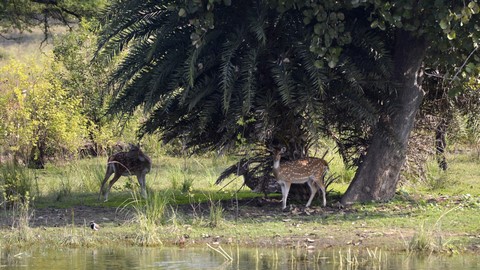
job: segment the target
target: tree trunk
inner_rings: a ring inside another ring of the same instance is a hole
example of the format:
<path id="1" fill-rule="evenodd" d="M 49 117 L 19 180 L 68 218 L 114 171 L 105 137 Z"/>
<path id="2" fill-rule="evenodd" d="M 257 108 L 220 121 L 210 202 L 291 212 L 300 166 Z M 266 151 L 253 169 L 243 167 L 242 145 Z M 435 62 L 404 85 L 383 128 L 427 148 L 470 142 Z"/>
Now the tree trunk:
<path id="1" fill-rule="evenodd" d="M 448 126 L 447 121 L 444 117 L 437 126 L 435 132 L 435 138 L 436 152 L 437 162 L 439 166 L 439 168 L 445 171 L 448 169 L 448 165 L 446 159 L 445 153 L 446 145 L 446 134 Z"/>
<path id="2" fill-rule="evenodd" d="M 38 145 L 33 147 L 30 156 L 28 163 L 28 167 L 34 169 L 44 169 L 45 151 L 44 143 L 39 142 L 39 144 Z"/>
<path id="3" fill-rule="evenodd" d="M 368 150 L 357 170 L 355 177 L 342 198 L 341 203 L 345 205 L 357 202 L 382 201 L 390 200 L 395 194 L 400 171 L 405 161 L 409 136 L 414 124 L 414 120 L 424 95 L 421 86 L 421 67 L 426 49 L 426 43 L 424 39 L 404 30 L 397 30 L 393 57 L 394 65 L 393 81 L 396 91 L 396 95 L 394 99 L 395 109 L 391 112 L 381 116 L 372 137 Z"/>

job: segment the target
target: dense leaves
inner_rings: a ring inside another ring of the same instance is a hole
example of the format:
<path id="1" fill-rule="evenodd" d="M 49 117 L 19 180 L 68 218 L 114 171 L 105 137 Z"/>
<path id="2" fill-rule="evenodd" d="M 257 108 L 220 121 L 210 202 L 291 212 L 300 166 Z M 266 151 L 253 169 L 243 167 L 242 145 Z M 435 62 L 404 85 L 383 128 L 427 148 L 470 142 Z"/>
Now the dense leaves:
<path id="1" fill-rule="evenodd" d="M 217 25 L 203 36 L 201 42 L 191 38 L 197 34 L 190 23 L 190 18 L 180 16 L 178 11 L 167 6 L 159 6 L 154 3 L 135 6 L 132 10 L 126 9 L 136 1 L 127 1 L 111 7 L 111 11 L 127 10 L 130 21 L 116 21 L 127 14 L 115 14 L 103 34 L 105 39 L 104 49 L 113 55 L 130 42 L 129 53 L 119 66 L 113 80 L 120 90 L 119 97 L 112 107 L 114 111 L 132 111 L 141 104 L 152 113 L 143 130 L 147 132 L 162 131 L 166 140 L 186 136 L 191 146 L 219 146 L 234 142 L 238 134 L 248 138 L 258 135 L 265 136 L 271 120 L 270 111 L 289 111 L 293 115 L 300 115 L 321 96 L 325 76 L 315 70 L 309 60 L 312 56 L 305 45 L 295 43 L 305 33 L 299 14 L 289 14 L 279 17 L 262 4 L 248 1 L 216 9 Z M 299 87 L 309 91 L 310 95 L 299 96 L 297 91 Z M 254 126 L 259 124 L 264 127 L 254 132 Z M 303 108 L 287 109 L 301 103 Z M 297 83 L 299 79 L 309 83 L 305 85 Z M 304 68 L 311 68 L 308 74 Z"/>
<path id="2" fill-rule="evenodd" d="M 256 143 L 267 147 L 279 143 L 287 145 L 289 158 L 303 157 L 318 135 L 328 135 L 335 140 L 345 160 L 359 166 L 355 194 L 366 193 L 363 197 L 350 197 L 349 201 L 387 199 L 393 197 L 400 169 L 405 159 L 406 147 L 415 116 L 423 97 L 423 70 L 443 76 L 454 88 L 455 82 L 468 77 L 477 64 L 465 62 L 472 60 L 477 47 L 478 34 L 475 30 L 478 10 L 477 2 L 430 1 L 422 2 L 407 0 L 390 2 L 376 0 L 328 1 L 253 1 L 145 1 L 114 1 L 107 11 L 106 25 L 101 34 L 100 51 L 111 57 L 126 52 L 111 82 L 118 91 L 112 107 L 112 112 L 131 112 L 142 105 L 150 115 L 141 132 L 146 133 L 159 131 L 166 141 L 181 137 L 193 149 L 220 149 L 234 143 Z"/>
<path id="3" fill-rule="evenodd" d="M 354 29 L 354 42 L 342 57 L 335 59 L 337 69 L 318 68 L 318 54 L 312 52 L 311 43 L 315 36 L 315 24 L 305 24 L 304 13 L 299 10 L 292 10 L 279 13 L 263 1 L 237 1 L 227 5 L 219 5 L 214 8 L 207 7 L 207 13 L 199 15 L 200 9 L 166 1 L 163 6 L 152 2 L 122 1 L 110 6 L 100 45 L 103 53 L 112 57 L 128 46 L 127 54 L 119 65 L 112 80 L 118 91 L 118 96 L 112 107 L 113 112 L 131 112 L 143 104 L 151 114 L 142 131 L 146 133 L 160 131 L 167 141 L 180 137 L 185 137 L 189 146 L 204 149 L 221 148 L 236 142 L 247 142 L 268 145 L 273 142 L 285 144 L 297 149 L 297 156 L 305 155 L 312 140 L 322 132 L 327 132 L 327 125 L 355 126 L 359 129 L 366 120 L 370 125 L 376 121 L 377 99 L 370 100 L 363 97 L 366 92 L 378 99 L 385 87 L 385 77 L 390 75 L 389 54 L 381 40 L 370 32 L 368 25 L 349 25 L 350 29 Z M 339 111 L 345 110 L 353 112 L 339 121 L 335 120 Z M 368 59 L 376 59 L 379 64 L 366 64 Z M 331 110 L 326 118 L 325 106 L 330 106 Z M 327 101 L 325 94 L 328 89 L 332 95 Z M 198 30 L 202 25 L 208 28 Z"/>
<path id="4" fill-rule="evenodd" d="M 0 72 L 2 79 L 0 86 L 0 105 L 1 103 L 0 114 L 2 120 L 0 124 L 0 140 L 2 147 L 2 152 L 12 154 L 17 161 L 24 161 L 35 167 L 42 167 L 46 157 L 51 157 L 56 153 L 75 153 L 81 143 L 85 129 L 85 120 L 78 109 L 80 100 L 71 96 L 60 86 L 60 82 L 53 76 L 54 70 L 45 70 L 42 66 L 53 64 L 45 59 L 43 63 L 36 63 L 32 60 L 27 64 L 12 60 L 0 67 Z"/>
<path id="5" fill-rule="evenodd" d="M 9 38 L 13 30 L 28 31 L 38 28 L 42 29 L 46 39 L 51 33 L 51 27 L 58 25 L 62 25 L 67 26 L 71 29 L 84 18 L 91 18 L 95 16 L 101 7 L 106 4 L 107 0 L 84 0 L 80 1 L 74 0 L 9 0 L 7 1 L 0 1 L 0 37 L 5 37 Z"/>

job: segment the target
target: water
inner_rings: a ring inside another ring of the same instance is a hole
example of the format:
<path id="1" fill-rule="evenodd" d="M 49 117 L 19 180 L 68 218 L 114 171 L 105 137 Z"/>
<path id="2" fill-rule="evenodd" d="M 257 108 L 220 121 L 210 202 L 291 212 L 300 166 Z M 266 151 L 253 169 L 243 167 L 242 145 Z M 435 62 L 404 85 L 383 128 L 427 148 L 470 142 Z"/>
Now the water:
<path id="1" fill-rule="evenodd" d="M 93 248 L 70 249 L 66 248 L 56 249 L 22 251 L 20 250 L 14 252 L 0 249 L 0 269 L 45 269 L 49 270 L 80 269 L 93 269 L 97 270 L 110 269 L 226 269 L 247 270 L 256 269 L 260 270 L 321 269 L 413 269 L 417 270 L 426 269 L 480 269 L 480 262 L 475 255 L 469 254 L 446 256 L 447 255 L 414 256 L 401 253 L 395 254 L 377 251 L 354 250 L 329 250 L 308 252 L 304 250 L 280 249 L 259 249 L 225 248 L 226 253 L 234 259 L 230 262 L 221 254 L 208 248 L 189 248 L 185 249 L 173 248 L 130 248 L 103 249 Z"/>

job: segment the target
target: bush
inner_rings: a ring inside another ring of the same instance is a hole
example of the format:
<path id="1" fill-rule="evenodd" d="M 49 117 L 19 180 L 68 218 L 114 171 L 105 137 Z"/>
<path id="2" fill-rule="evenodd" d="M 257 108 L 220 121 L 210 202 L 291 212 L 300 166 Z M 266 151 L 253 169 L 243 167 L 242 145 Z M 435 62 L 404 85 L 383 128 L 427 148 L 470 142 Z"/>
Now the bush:
<path id="1" fill-rule="evenodd" d="M 14 207 L 17 202 L 24 203 L 28 201 L 28 197 L 32 190 L 33 186 L 33 178 L 29 170 L 19 165 L 12 163 L 8 163 L 0 166 L 0 181 L 1 199 L 0 204 L 4 205 L 8 210 Z"/>

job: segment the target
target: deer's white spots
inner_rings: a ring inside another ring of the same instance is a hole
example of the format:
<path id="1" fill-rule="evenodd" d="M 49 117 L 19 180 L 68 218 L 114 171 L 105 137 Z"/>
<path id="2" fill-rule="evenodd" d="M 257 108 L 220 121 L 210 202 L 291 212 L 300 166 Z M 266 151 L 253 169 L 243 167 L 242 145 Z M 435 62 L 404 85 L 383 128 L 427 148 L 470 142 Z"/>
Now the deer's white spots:
<path id="1" fill-rule="evenodd" d="M 285 147 L 280 150 L 274 150 L 274 157 L 273 172 L 277 181 L 280 185 L 282 190 L 282 209 L 286 208 L 287 199 L 291 184 L 300 184 L 307 183 L 311 191 L 311 195 L 305 207 L 309 207 L 318 189 L 322 190 L 323 200 L 323 206 L 326 207 L 326 196 L 324 178 L 328 170 L 328 165 L 325 160 L 317 158 L 310 158 L 280 163 L 281 156 L 285 151 Z"/>

